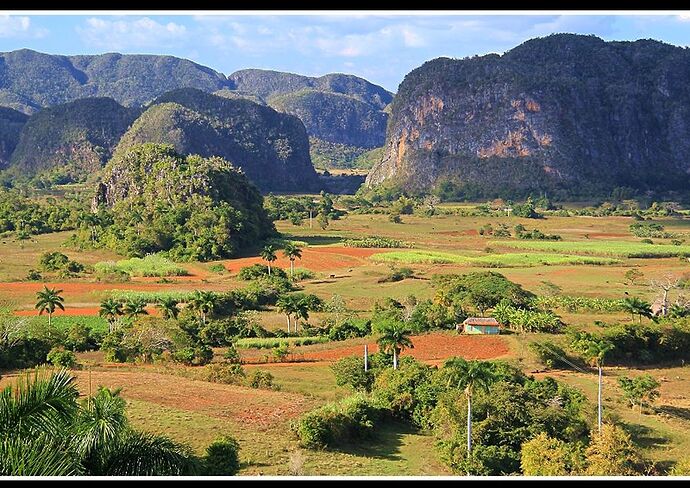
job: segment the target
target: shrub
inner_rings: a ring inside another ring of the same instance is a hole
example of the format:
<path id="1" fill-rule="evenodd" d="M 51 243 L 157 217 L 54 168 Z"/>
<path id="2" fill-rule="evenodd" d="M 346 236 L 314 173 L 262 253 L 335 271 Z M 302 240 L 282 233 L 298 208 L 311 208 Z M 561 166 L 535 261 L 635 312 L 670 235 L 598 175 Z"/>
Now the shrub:
<path id="1" fill-rule="evenodd" d="M 394 269 L 386 276 L 379 279 L 377 283 L 396 282 L 401 281 L 405 279 L 414 277 L 414 271 L 410 268 L 403 267 L 405 268 Z"/>
<path id="2" fill-rule="evenodd" d="M 206 454 L 203 460 L 204 474 L 211 476 L 224 476 L 235 475 L 239 470 L 240 465 L 239 460 L 239 453 L 240 447 L 238 442 L 233 437 L 225 437 L 215 441 L 208 446 L 206 450 Z"/>
<path id="3" fill-rule="evenodd" d="M 375 423 L 383 417 L 383 409 L 373 400 L 362 394 L 356 394 L 337 402 L 327 404 L 302 416 L 293 426 L 302 446 L 311 449 L 332 448 L 352 440 L 371 437 L 374 432 Z"/>
<path id="4" fill-rule="evenodd" d="M 58 271 L 65 268 L 68 262 L 69 262 L 69 258 L 65 254 L 58 252 L 47 252 L 42 254 L 39 261 L 39 265 L 42 270 L 47 271 Z"/>
<path id="5" fill-rule="evenodd" d="M 24 278 L 28 281 L 38 281 L 42 279 L 43 278 L 39 271 L 38 271 L 34 269 L 30 269 L 27 274 L 26 278 Z"/>
<path id="6" fill-rule="evenodd" d="M 207 346 L 201 345 L 189 346 L 173 352 L 171 355 L 172 360 L 188 366 L 194 366 L 205 365 L 211 362 L 213 358 L 213 350 Z"/>
<path id="7" fill-rule="evenodd" d="M 278 390 L 280 386 L 273 384 L 274 377 L 270 372 L 257 369 L 252 375 L 249 381 L 249 385 L 253 388 L 257 388 Z"/>
<path id="8" fill-rule="evenodd" d="M 241 268 L 238 274 L 238 278 L 245 281 L 250 281 L 268 277 L 268 266 L 258 263 L 249 266 Z M 272 266 L 271 269 L 271 277 L 283 278 L 287 278 L 287 274 L 280 268 Z"/>
<path id="9" fill-rule="evenodd" d="M 359 337 L 365 337 L 371 333 L 371 320 L 350 318 L 335 324 L 329 328 L 328 335 L 328 340 L 339 341 Z"/>
<path id="10" fill-rule="evenodd" d="M 65 346 L 69 349 L 81 352 L 98 349 L 99 344 L 99 338 L 93 335 L 91 328 L 88 327 L 84 324 L 79 322 L 71 325 L 68 331 L 65 341 Z"/>
<path id="11" fill-rule="evenodd" d="M 299 281 L 316 278 L 315 277 L 315 273 L 307 269 L 300 268 L 296 268 L 293 275 L 292 279 L 295 281 Z"/>
<path id="12" fill-rule="evenodd" d="M 224 265 L 219 263 L 211 264 L 208 268 L 209 271 L 215 273 L 222 274 L 227 272 L 227 270 Z"/>
<path id="13" fill-rule="evenodd" d="M 61 366 L 69 369 L 73 369 L 77 364 L 76 358 L 73 352 L 66 350 L 62 348 L 53 348 L 47 355 L 47 361 L 51 364 L 55 366 Z"/>
<path id="14" fill-rule="evenodd" d="M 337 386 L 348 386 L 357 391 L 369 391 L 374 382 L 374 377 L 370 364 L 369 371 L 364 371 L 364 362 L 363 357 L 357 356 L 349 356 L 341 359 L 331 365 L 331 369 L 335 376 Z"/>
<path id="15" fill-rule="evenodd" d="M 240 364 L 241 362 L 241 358 L 236 348 L 232 346 L 227 348 L 227 350 L 223 355 L 224 360 L 228 363 L 233 364 Z"/>
<path id="16" fill-rule="evenodd" d="M 212 363 L 205 366 L 205 377 L 206 381 L 224 384 L 233 384 L 237 385 L 242 384 L 246 376 L 241 364 Z"/>

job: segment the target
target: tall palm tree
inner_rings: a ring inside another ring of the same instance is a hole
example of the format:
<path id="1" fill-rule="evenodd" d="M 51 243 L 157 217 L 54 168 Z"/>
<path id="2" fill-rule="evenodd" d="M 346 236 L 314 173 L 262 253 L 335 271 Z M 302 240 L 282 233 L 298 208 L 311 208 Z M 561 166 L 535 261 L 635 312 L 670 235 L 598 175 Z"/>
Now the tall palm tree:
<path id="1" fill-rule="evenodd" d="M 609 340 L 597 338 L 591 335 L 585 333 L 579 335 L 572 344 L 573 349 L 581 353 L 590 366 L 596 366 L 598 373 L 598 430 L 601 434 L 602 426 L 603 407 L 602 402 L 602 386 L 603 366 L 606 354 L 615 347 Z"/>
<path id="2" fill-rule="evenodd" d="M 268 275 L 271 276 L 271 263 L 277 260 L 277 256 L 275 250 L 272 245 L 268 245 L 263 248 L 261 253 L 261 257 L 268 263 Z"/>
<path id="3" fill-rule="evenodd" d="M 470 458 L 472 449 L 472 398 L 473 394 L 477 389 L 488 390 L 496 377 L 495 367 L 494 363 L 475 360 L 473 361 L 467 361 L 461 358 L 451 358 L 445 362 L 444 369 L 448 367 L 449 385 L 455 384 L 459 388 L 463 388 L 467 399 L 467 457 Z"/>
<path id="4" fill-rule="evenodd" d="M 626 297 L 623 301 L 623 309 L 629 313 L 630 313 L 634 322 L 634 316 L 637 315 L 640 324 L 643 316 L 648 318 L 652 317 L 652 312 L 651 305 L 647 302 L 637 297 Z"/>
<path id="5" fill-rule="evenodd" d="M 302 253 L 302 249 L 293 243 L 289 242 L 284 246 L 283 251 L 284 256 L 290 260 L 291 277 L 295 276 L 294 275 L 294 262 L 296 258 L 301 259 Z"/>
<path id="6" fill-rule="evenodd" d="M 123 315 L 123 310 L 121 302 L 112 298 L 110 298 L 101 302 L 99 312 L 99 316 L 105 318 L 109 325 L 109 332 L 112 332 L 114 328 L 114 325 L 117 321 L 119 317 Z"/>
<path id="7" fill-rule="evenodd" d="M 141 315 L 148 315 L 148 311 L 146 310 L 147 302 L 145 299 L 140 299 L 135 298 L 127 300 L 124 304 L 124 314 L 131 318 L 135 318 Z"/>
<path id="8" fill-rule="evenodd" d="M 287 332 L 290 333 L 291 319 L 292 315 L 296 313 L 297 309 L 297 302 L 295 299 L 294 295 L 283 295 L 277 300 L 276 305 L 279 310 L 286 315 L 287 321 Z M 295 329 L 296 331 L 296 324 Z"/>
<path id="9" fill-rule="evenodd" d="M 188 304 L 192 310 L 194 310 L 199 313 L 202 323 L 205 324 L 206 322 L 207 315 L 211 313 L 215 307 L 217 302 L 217 297 L 215 293 L 208 291 L 203 291 L 195 290 L 188 301 Z"/>
<path id="10" fill-rule="evenodd" d="M 179 301 L 173 298 L 169 297 L 162 297 L 157 302 L 157 307 L 160 311 L 164 319 L 177 319 L 179 313 L 179 309 L 178 307 Z"/>
<path id="11" fill-rule="evenodd" d="M 63 303 L 64 299 L 60 294 L 64 290 L 57 290 L 54 288 L 49 288 L 44 285 L 44 289 L 36 293 L 37 299 L 35 306 L 35 308 L 39 310 L 39 315 L 41 315 L 45 312 L 48 312 L 48 323 L 50 327 L 52 324 L 52 315 L 57 307 L 58 308 L 64 311 L 65 309 Z"/>
<path id="12" fill-rule="evenodd" d="M 192 452 L 186 446 L 177 444 L 164 437 L 135 431 L 129 424 L 124 413 L 125 404 L 118 393 L 103 388 L 93 397 L 79 403 L 75 379 L 64 369 L 56 372 L 41 368 L 20 378 L 16 384 L 5 387 L 0 393 L 0 475 L 34 475 L 51 476 L 74 475 L 118 475 L 127 476 L 192 474 Z"/>
<path id="13" fill-rule="evenodd" d="M 295 316 L 294 329 L 296 333 L 298 329 L 298 323 L 299 319 L 308 320 L 310 308 L 310 304 L 306 296 L 303 296 L 298 298 L 295 302 L 295 308 L 294 312 Z"/>
<path id="14" fill-rule="evenodd" d="M 410 331 L 403 322 L 393 321 L 389 321 L 380 326 L 381 334 L 377 341 L 377 343 L 383 352 L 392 352 L 393 356 L 393 368 L 397 370 L 398 362 L 398 356 L 405 348 L 415 348 L 409 336 Z"/>

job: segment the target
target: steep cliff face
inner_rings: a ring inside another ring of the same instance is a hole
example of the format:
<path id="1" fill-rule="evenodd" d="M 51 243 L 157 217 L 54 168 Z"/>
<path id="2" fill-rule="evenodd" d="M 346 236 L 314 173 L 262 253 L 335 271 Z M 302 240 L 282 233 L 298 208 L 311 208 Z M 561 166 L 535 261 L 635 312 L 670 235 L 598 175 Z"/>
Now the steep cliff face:
<path id="1" fill-rule="evenodd" d="M 653 41 L 607 42 L 593 36 L 561 34 L 528 41 L 501 56 L 491 55 L 458 60 L 441 58 L 426 63 L 406 76 L 393 102 L 382 161 L 373 168 L 366 181 L 369 186 L 387 182 L 403 185 L 414 190 L 428 190 L 440 184 L 453 184 L 466 197 L 515 196 L 542 191 L 565 196 L 606 195 L 613 187 L 626 186 L 641 190 L 687 190 L 690 157 L 690 51 Z"/>
<path id="2" fill-rule="evenodd" d="M 0 170 L 5 168 L 9 163 L 11 155 L 18 143 L 21 130 L 29 117 L 24 114 L 10 108 L 0 107 Z"/>
<path id="3" fill-rule="evenodd" d="M 61 168 L 74 179 L 81 179 L 99 170 L 111 156 L 114 147 L 140 112 L 136 109 L 126 108 L 109 98 L 87 98 L 45 109 L 32 116 L 23 127 L 17 144 L 11 158 L 11 170 L 24 175 L 32 175 L 55 168 Z"/>
<path id="4" fill-rule="evenodd" d="M 198 154 L 204 157 L 220 156 L 243 170 L 249 179 L 263 191 L 315 191 L 320 189 L 318 178 L 310 159 L 308 138 L 304 126 L 297 117 L 277 112 L 271 108 L 243 99 L 231 99 L 217 96 L 193 89 L 181 89 L 167 93 L 160 97 L 141 115 L 122 138 L 116 150 L 118 154 L 137 144 L 146 143 L 172 144 L 180 154 Z"/>
<path id="5" fill-rule="evenodd" d="M 229 82 L 224 75 L 188 60 L 170 56 L 150 55 L 124 55 L 116 53 L 97 55 L 64 56 L 47 54 L 25 49 L 0 54 L 0 104 L 30 114 L 34 113 L 42 108 L 87 97 L 111 97 L 126 106 L 138 106 L 149 102 L 159 95 L 176 88 L 191 87 L 211 92 L 229 87 Z"/>

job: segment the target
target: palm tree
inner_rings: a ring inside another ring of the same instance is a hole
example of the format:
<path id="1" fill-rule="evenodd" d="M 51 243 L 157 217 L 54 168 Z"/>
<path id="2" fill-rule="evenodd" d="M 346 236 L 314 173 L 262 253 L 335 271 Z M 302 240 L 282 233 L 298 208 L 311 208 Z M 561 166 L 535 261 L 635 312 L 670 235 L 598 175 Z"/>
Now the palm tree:
<path id="1" fill-rule="evenodd" d="M 215 307 L 217 301 L 217 297 L 215 293 L 208 291 L 203 291 L 195 290 L 194 292 L 188 301 L 190 308 L 198 312 L 204 325 L 206 322 L 207 314 L 211 313 Z"/>
<path id="2" fill-rule="evenodd" d="M 160 311 L 164 319 L 177 319 L 179 313 L 179 309 L 178 307 L 179 301 L 173 298 L 169 297 L 164 297 L 159 299 L 157 303 L 157 307 Z"/>
<path id="3" fill-rule="evenodd" d="M 377 341 L 377 343 L 383 352 L 392 352 L 393 356 L 393 368 L 397 370 L 398 362 L 398 356 L 405 348 L 415 348 L 409 336 L 410 332 L 402 322 L 394 321 L 388 321 L 379 326 L 381 334 Z"/>
<path id="4" fill-rule="evenodd" d="M 134 298 L 126 301 L 124 305 L 124 312 L 128 317 L 135 318 L 141 315 L 148 315 L 148 311 L 146 309 L 147 303 L 145 299 L 138 299 Z"/>
<path id="5" fill-rule="evenodd" d="M 294 329 L 296 333 L 298 329 L 298 319 L 308 320 L 309 316 L 310 304 L 306 297 L 304 296 L 300 297 L 296 300 L 294 313 L 295 315 Z"/>
<path id="6" fill-rule="evenodd" d="M 293 243 L 289 242 L 284 247 L 283 252 L 284 256 L 290 260 L 291 278 L 294 274 L 294 262 L 296 258 L 301 259 L 302 253 L 302 249 Z"/>
<path id="7" fill-rule="evenodd" d="M 467 399 L 467 457 L 470 458 L 472 449 L 472 397 L 475 390 L 480 389 L 486 391 L 494 381 L 496 377 L 495 367 L 494 363 L 475 360 L 473 361 L 467 361 L 461 358 L 451 358 L 445 362 L 444 369 L 448 367 L 449 385 L 455 384 L 457 388 L 463 388 Z"/>
<path id="8" fill-rule="evenodd" d="M 603 409 L 602 402 L 602 386 L 603 366 L 606 354 L 614 348 L 614 345 L 609 341 L 605 339 L 599 339 L 589 334 L 580 333 L 572 344 L 573 349 L 580 352 L 585 360 L 592 366 L 596 366 L 598 371 L 598 430 L 601 434 Z"/>
<path id="9" fill-rule="evenodd" d="M 112 298 L 110 298 L 101 302 L 99 313 L 99 317 L 104 317 L 107 321 L 109 325 L 109 332 L 113 332 L 114 325 L 118 318 L 123 315 L 122 303 Z"/>
<path id="10" fill-rule="evenodd" d="M 268 245 L 263 248 L 261 253 L 261 257 L 268 263 L 268 275 L 271 276 L 271 263 L 277 260 L 277 256 L 274 249 L 272 245 Z"/>
<path id="11" fill-rule="evenodd" d="M 651 305 L 647 302 L 637 297 L 626 297 L 623 301 L 623 309 L 629 313 L 630 313 L 634 322 L 634 316 L 637 315 L 640 324 L 643 316 L 648 318 L 652 317 L 652 312 Z"/>
<path id="12" fill-rule="evenodd" d="M 57 307 L 64 311 L 65 309 L 63 304 L 64 298 L 60 294 L 64 290 L 57 290 L 54 288 L 49 288 L 44 285 L 44 289 L 36 293 L 37 299 L 35 306 L 35 308 L 39 310 L 39 315 L 41 315 L 47 311 L 49 319 L 48 323 L 50 327 L 52 324 L 52 315 Z"/>
<path id="13" fill-rule="evenodd" d="M 62 476 L 67 475 L 172 475 L 191 474 L 192 456 L 188 447 L 174 443 L 170 439 L 136 431 L 129 424 L 124 413 L 125 404 L 118 393 L 103 388 L 93 397 L 79 403 L 75 379 L 64 369 L 56 372 L 38 368 L 33 375 L 29 373 L 19 379 L 16 384 L 5 387 L 0 393 L 0 475 Z"/>
<path id="14" fill-rule="evenodd" d="M 279 310 L 286 315 L 287 321 L 287 332 L 290 333 L 291 316 L 296 313 L 297 309 L 297 302 L 294 297 L 294 295 L 283 295 L 277 300 L 276 305 Z M 295 329 L 296 331 L 296 324 Z"/>

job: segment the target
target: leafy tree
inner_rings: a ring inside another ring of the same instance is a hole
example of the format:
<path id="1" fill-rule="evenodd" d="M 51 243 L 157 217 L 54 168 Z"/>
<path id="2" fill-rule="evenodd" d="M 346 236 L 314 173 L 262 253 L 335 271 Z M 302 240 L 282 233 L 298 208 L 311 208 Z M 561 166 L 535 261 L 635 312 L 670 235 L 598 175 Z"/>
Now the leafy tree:
<path id="1" fill-rule="evenodd" d="M 618 382 L 624 393 L 625 398 L 629 400 L 633 409 L 637 404 L 641 413 L 645 402 L 650 403 L 660 395 L 659 391 L 660 383 L 648 373 L 631 379 L 626 376 L 618 377 Z"/>
<path id="2" fill-rule="evenodd" d="M 364 366 L 364 359 L 360 356 L 351 356 L 340 359 L 330 366 L 333 372 L 338 386 L 348 386 L 357 391 L 369 391 L 373 385 L 374 377 L 372 370 L 365 371 Z"/>
<path id="3" fill-rule="evenodd" d="M 602 427 L 601 433 L 594 433 L 590 443 L 585 452 L 585 459 L 586 465 L 585 474 L 596 476 L 629 476 L 638 474 L 638 467 L 641 460 L 638 452 L 629 435 L 619 427 L 607 424 Z"/>
<path id="4" fill-rule="evenodd" d="M 377 342 L 382 351 L 393 354 L 393 369 L 398 369 L 398 356 L 405 348 L 415 348 L 409 336 L 410 331 L 405 324 L 397 321 L 389 320 L 377 324 L 377 328 L 380 335 Z"/>
<path id="5" fill-rule="evenodd" d="M 263 248 L 261 255 L 262 259 L 268 263 L 268 275 L 271 276 L 271 264 L 277 260 L 277 256 L 274 247 L 270 245 L 268 245 Z"/>
<path id="6" fill-rule="evenodd" d="M 324 230 L 329 226 L 329 221 L 328 216 L 325 212 L 320 212 L 317 217 L 317 221 L 321 229 Z"/>
<path id="7" fill-rule="evenodd" d="M 160 311 L 163 318 L 168 319 L 177 319 L 180 311 L 178 307 L 179 301 L 171 297 L 161 297 L 157 302 L 157 307 Z"/>
<path id="8" fill-rule="evenodd" d="M 523 444 L 521 450 L 521 465 L 522 473 L 527 476 L 565 476 L 571 473 L 572 455 L 567 444 L 563 441 L 559 439 L 549 437 L 546 433 L 540 432 L 537 436 Z"/>
<path id="9" fill-rule="evenodd" d="M 112 298 L 109 298 L 101 302 L 99 312 L 99 316 L 105 318 L 109 325 L 109 332 L 113 332 L 114 325 L 118 318 L 124 314 L 123 307 L 121 302 Z"/>
<path id="10" fill-rule="evenodd" d="M 294 262 L 297 258 L 301 259 L 302 253 L 302 249 L 293 243 L 289 242 L 283 247 L 283 252 L 284 256 L 290 260 L 291 277 L 294 276 Z"/>
<path id="11" fill-rule="evenodd" d="M 636 281 L 641 279 L 644 277 L 644 273 L 637 268 L 632 268 L 627 271 L 626 272 L 624 276 L 625 280 L 628 281 L 630 285 L 635 285 Z"/>
<path id="12" fill-rule="evenodd" d="M 54 288 L 49 288 L 44 285 L 44 289 L 36 293 L 37 300 L 35 307 L 41 316 L 44 312 L 48 313 L 48 326 L 51 327 L 52 323 L 52 315 L 57 308 L 58 308 L 64 311 L 64 299 L 60 294 L 64 290 L 57 290 Z"/>

